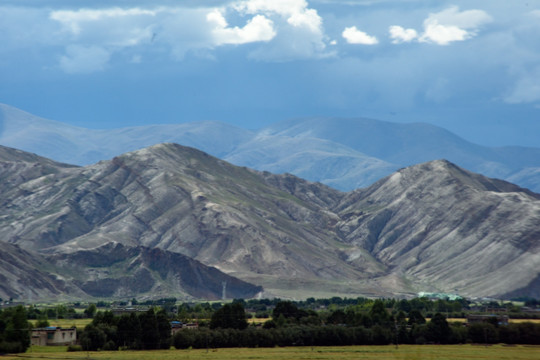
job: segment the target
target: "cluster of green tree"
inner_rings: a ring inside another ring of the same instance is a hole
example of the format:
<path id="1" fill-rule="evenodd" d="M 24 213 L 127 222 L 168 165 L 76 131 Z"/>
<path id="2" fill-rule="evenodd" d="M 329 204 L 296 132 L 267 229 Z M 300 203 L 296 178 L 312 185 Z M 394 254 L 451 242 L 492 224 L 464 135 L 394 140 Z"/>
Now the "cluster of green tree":
<path id="1" fill-rule="evenodd" d="M 210 329 L 223 328 L 230 328 L 242 330 L 248 327 L 248 323 L 246 320 L 246 315 L 245 310 L 242 304 L 238 302 L 234 302 L 231 304 L 227 304 L 220 308 L 213 314 L 209 325 Z"/>
<path id="2" fill-rule="evenodd" d="M 213 304 L 207 302 L 203 303 L 183 303 L 177 307 L 177 317 L 179 321 L 188 322 L 194 320 L 198 320 L 207 319 L 211 318 L 212 314 L 224 305 L 220 303 L 211 303 Z M 243 300 L 235 300 L 235 302 L 243 302 Z"/>
<path id="3" fill-rule="evenodd" d="M 463 311 L 469 309 L 470 302 L 464 299 L 454 300 L 445 300 L 441 299 L 434 301 L 424 297 L 409 300 L 403 299 L 399 300 L 395 299 L 381 299 L 377 300 L 383 303 L 384 307 L 395 313 L 401 311 L 408 312 L 412 310 L 417 310 L 427 315 L 432 315 L 437 312 L 446 313 L 448 316 L 457 317 L 463 316 Z M 354 308 L 360 311 L 368 311 L 373 305 L 375 300 L 361 297 L 355 298 L 348 298 L 335 297 L 328 299 L 321 299 L 309 298 L 304 301 L 293 302 L 299 309 L 320 311 L 322 309 L 327 309 L 331 311 L 338 309 Z M 258 314 L 270 314 L 273 307 L 282 302 L 280 299 L 262 299 L 258 300 L 249 300 L 245 302 L 245 307 L 256 313 L 256 317 L 266 317 L 257 315 Z"/>
<path id="4" fill-rule="evenodd" d="M 394 343 L 405 344 L 443 343 L 452 344 L 471 342 L 478 343 L 497 343 L 502 342 L 510 344 L 539 344 L 539 337 L 540 325 L 529 323 L 513 324 L 494 329 L 490 324 L 476 324 L 467 329 L 461 325 L 442 328 L 443 332 L 432 332 L 438 325 L 430 322 L 424 326 L 417 328 L 412 332 L 399 327 L 397 332 L 403 336 L 403 340 L 396 336 L 396 330 L 377 325 L 370 328 L 360 327 L 348 327 L 332 325 L 320 326 L 295 325 L 281 328 L 265 329 L 257 329 L 250 327 L 244 330 L 232 329 L 212 329 L 188 330 L 177 332 L 173 338 L 173 346 L 178 349 L 195 348 L 252 347 L 295 346 L 334 346 L 357 345 L 385 345 Z"/>
<path id="5" fill-rule="evenodd" d="M 139 314 L 133 313 L 120 316 L 115 316 L 109 311 L 96 313 L 91 324 L 87 325 L 79 337 L 82 349 L 91 351 L 102 350 L 116 350 L 120 348 L 138 350 L 167 349 L 171 347 L 171 327 L 169 319 L 165 311 L 163 309 L 156 311 L 152 308 L 147 311 Z"/>
<path id="6" fill-rule="evenodd" d="M 536 314 L 522 312 L 521 307 L 512 302 L 502 302 L 492 301 L 475 304 L 466 299 L 458 299 L 454 300 L 444 299 L 438 299 L 434 301 L 425 297 L 409 299 L 379 299 L 390 312 L 395 315 L 400 311 L 407 313 L 413 310 L 418 310 L 426 317 L 432 317 L 435 313 L 439 312 L 444 314 L 448 317 L 457 318 L 459 317 L 464 318 L 469 313 L 491 313 L 493 309 L 499 309 L 507 312 L 510 318 L 529 318 L 531 319 L 540 318 L 540 316 Z M 328 299 L 319 299 L 309 298 L 304 301 L 293 302 L 298 308 L 306 310 L 314 310 L 320 313 L 326 311 L 333 311 L 337 309 L 342 309 L 344 310 L 353 308 L 357 311 L 368 311 L 373 305 L 376 300 L 361 297 L 355 298 L 346 298 L 335 297 Z M 245 307 L 251 312 L 255 313 L 255 317 L 265 318 L 270 316 L 274 307 L 283 300 L 277 299 L 263 299 L 259 300 L 249 300 L 244 303 Z M 520 302 L 525 302 L 525 306 L 536 308 L 540 308 L 540 300 L 529 298 L 519 298 Z"/>
<path id="7" fill-rule="evenodd" d="M 336 310 L 324 319 L 315 312 L 298 308 L 294 302 L 280 302 L 275 305 L 272 320 L 266 322 L 261 330 L 246 326 L 245 320 L 241 322 L 243 309 L 241 304 L 226 305 L 212 316 L 210 329 L 205 328 L 193 331 L 180 331 L 173 337 L 173 346 L 180 349 L 188 348 L 241 347 L 304 346 L 315 345 L 335 346 L 342 345 L 381 345 L 393 343 L 410 344 L 438 343 L 445 344 L 453 344 L 471 342 L 479 343 L 540 344 L 540 325 L 531 323 L 512 324 L 505 326 L 495 323 L 478 323 L 466 327 L 461 323 L 449 324 L 444 314 L 435 313 L 428 323 L 419 310 L 413 309 L 407 314 L 401 310 L 395 317 L 386 309 L 383 301 L 377 299 L 367 312 L 356 312 L 350 308 L 346 311 Z"/>
<path id="8" fill-rule="evenodd" d="M 139 305 L 152 306 L 156 307 L 157 306 L 158 306 L 168 312 L 172 312 L 176 307 L 176 304 L 177 300 L 174 296 L 169 298 L 163 298 L 155 300 L 148 300 L 143 302 L 139 302 Z"/>
<path id="9" fill-rule="evenodd" d="M 0 310 L 0 353 L 16 353 L 25 352 L 30 345 L 30 333 L 31 325 L 27 319 L 27 310 L 22 306 L 16 306 L 16 307 Z"/>
<path id="10" fill-rule="evenodd" d="M 31 305 L 28 309 L 28 319 L 40 319 L 45 317 L 48 319 L 71 319 L 82 318 L 85 316 L 81 313 L 77 313 L 73 307 L 69 307 L 65 305 L 58 305 L 53 307 L 39 308 Z"/>

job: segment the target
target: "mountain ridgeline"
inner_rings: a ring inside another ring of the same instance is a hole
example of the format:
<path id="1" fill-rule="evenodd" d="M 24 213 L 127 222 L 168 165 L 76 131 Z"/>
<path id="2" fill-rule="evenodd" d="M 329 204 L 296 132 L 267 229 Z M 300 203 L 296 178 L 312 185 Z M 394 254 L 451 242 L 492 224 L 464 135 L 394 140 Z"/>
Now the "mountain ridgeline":
<path id="1" fill-rule="evenodd" d="M 507 182 L 469 172 L 445 160 L 437 160 L 401 169 L 369 187 L 346 193 L 287 174 L 279 175 L 236 166 L 193 148 L 167 143 L 145 148 L 85 167 L 66 165 L 17 150 L 0 147 L 0 240 L 4 243 L 0 263 L 2 278 L 0 297 L 29 298 L 65 298 L 100 297 L 119 298 L 169 296 L 211 299 L 262 296 L 275 296 L 292 298 L 342 296 L 409 296 L 421 291 L 455 292 L 469 296 L 507 297 L 514 296 L 540 296 L 540 195 Z"/>
<path id="2" fill-rule="evenodd" d="M 7 105 L 0 104 L 0 144 L 35 153 L 57 161 L 73 164 L 87 165 L 132 151 L 160 143 L 171 142 L 193 147 L 234 164 L 272 173 L 290 173 L 305 179 L 322 183 L 343 191 L 348 191 L 367 186 L 403 167 L 437 159 L 446 159 L 469 170 L 491 177 L 503 179 L 540 193 L 540 149 L 515 146 L 497 147 L 486 147 L 471 143 L 439 127 L 423 123 L 395 123 L 362 118 L 308 118 L 283 121 L 259 130 L 253 131 L 218 122 L 207 121 L 165 125 L 155 125 L 105 130 L 86 129 L 67 125 L 59 122 L 43 119 Z"/>

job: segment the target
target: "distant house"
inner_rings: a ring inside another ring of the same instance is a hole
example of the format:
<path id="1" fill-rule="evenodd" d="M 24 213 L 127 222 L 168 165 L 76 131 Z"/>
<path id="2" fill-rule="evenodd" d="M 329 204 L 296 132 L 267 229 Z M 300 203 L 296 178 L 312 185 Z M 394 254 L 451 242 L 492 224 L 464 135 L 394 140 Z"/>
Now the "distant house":
<path id="1" fill-rule="evenodd" d="M 170 322 L 171 326 L 171 335 L 175 335 L 178 331 L 186 329 L 198 329 L 198 324 L 196 323 L 183 323 L 179 321 L 172 321 Z"/>
<path id="2" fill-rule="evenodd" d="M 171 321 L 171 335 L 174 336 L 178 331 L 182 330 L 183 324 L 182 322 L 176 321 Z"/>
<path id="3" fill-rule="evenodd" d="M 38 328 L 31 330 L 31 345 L 44 346 L 61 346 L 72 345 L 76 343 L 77 339 L 76 327 L 68 328 L 63 328 L 51 326 L 51 327 Z"/>

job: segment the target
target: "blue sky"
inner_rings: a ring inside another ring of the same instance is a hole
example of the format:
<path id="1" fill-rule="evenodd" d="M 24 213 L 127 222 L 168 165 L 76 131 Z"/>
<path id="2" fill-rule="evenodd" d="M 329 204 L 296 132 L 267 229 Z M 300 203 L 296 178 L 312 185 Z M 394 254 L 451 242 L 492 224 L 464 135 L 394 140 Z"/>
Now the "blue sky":
<path id="1" fill-rule="evenodd" d="M 255 129 L 288 118 L 313 116 L 366 117 L 397 122 L 427 122 L 444 127 L 469 140 L 488 145 L 511 145 L 540 146 L 540 1 L 474 0 L 461 1 L 371 0 L 246 0 L 224 1 L 207 0 L 167 1 L 3 0 L 0 4 L 0 101 L 43 117 L 90 128 L 113 128 L 138 125 L 217 120 Z"/>

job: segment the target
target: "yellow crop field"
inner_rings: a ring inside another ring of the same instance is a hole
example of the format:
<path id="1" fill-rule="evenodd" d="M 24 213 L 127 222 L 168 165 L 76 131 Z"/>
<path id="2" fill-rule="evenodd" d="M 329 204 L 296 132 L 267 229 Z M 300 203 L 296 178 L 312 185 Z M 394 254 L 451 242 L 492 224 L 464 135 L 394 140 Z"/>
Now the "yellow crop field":
<path id="1" fill-rule="evenodd" d="M 75 326 L 79 329 L 82 329 L 87 325 L 92 322 L 92 319 L 86 318 L 82 319 L 57 319 L 59 320 L 52 319 L 48 319 L 50 326 L 54 326 L 58 327 L 67 328 L 74 326 Z M 34 325 L 35 321 L 30 320 Z"/>
<path id="2" fill-rule="evenodd" d="M 395 346 L 364 346 L 330 347 L 241 348 L 198 350 L 166 350 L 144 351 L 86 352 L 66 352 L 66 347 L 60 347 L 53 349 L 43 347 L 30 349 L 27 353 L 3 357 L 2 360 L 15 359 L 107 359 L 111 360 L 146 359 L 154 359 L 167 360 L 172 359 L 209 360 L 240 360 L 247 359 L 274 360 L 299 359 L 344 359 L 391 360 L 435 359 L 439 360 L 470 359 L 491 359 L 526 360 L 540 358 L 540 346 L 515 346 L 495 345 L 491 346 L 475 345 L 401 345 L 396 350 Z M 50 352 L 55 349 L 59 352 Z"/>
<path id="3" fill-rule="evenodd" d="M 509 323 L 518 323 L 529 322 L 537 324 L 540 324 L 540 319 L 511 319 L 513 318 L 509 319 Z M 460 322 L 464 323 L 467 322 L 467 319 L 463 318 L 447 318 L 447 320 L 449 323 L 454 322 Z M 427 318 L 426 321 L 430 321 L 430 318 Z"/>
<path id="4" fill-rule="evenodd" d="M 536 324 L 540 324 L 540 319 L 510 319 L 509 322 L 512 323 L 516 323 L 531 322 Z"/>

